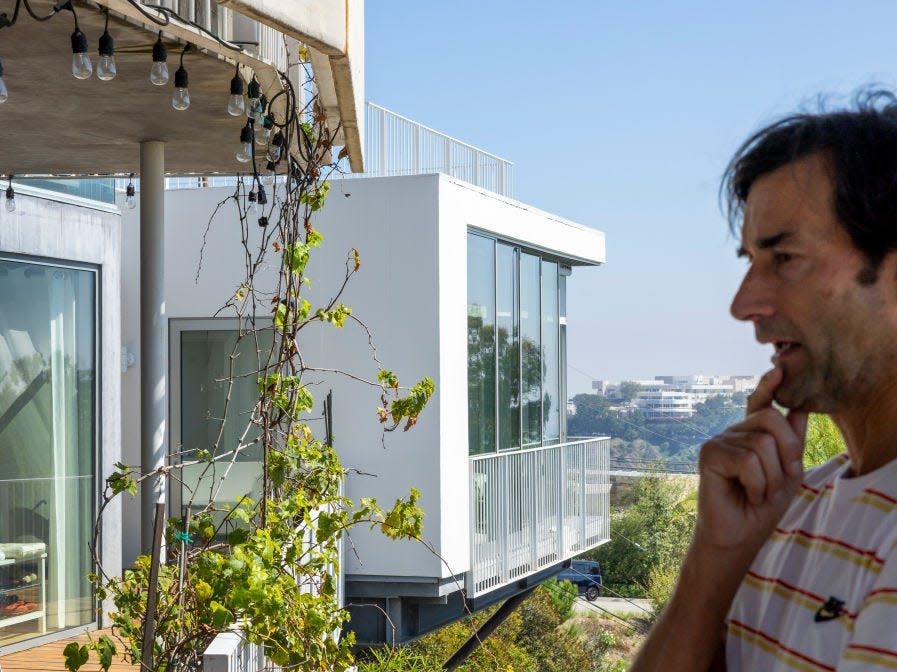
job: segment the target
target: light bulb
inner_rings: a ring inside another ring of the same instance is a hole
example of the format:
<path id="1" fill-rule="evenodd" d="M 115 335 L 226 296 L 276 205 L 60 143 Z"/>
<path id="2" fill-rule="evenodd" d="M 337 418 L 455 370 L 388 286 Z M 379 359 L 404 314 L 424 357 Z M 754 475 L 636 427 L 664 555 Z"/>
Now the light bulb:
<path id="1" fill-rule="evenodd" d="M 79 79 L 87 79 L 93 74 L 93 68 L 89 57 L 87 53 L 87 41 L 85 36 L 78 27 L 71 35 L 72 57 L 72 75 Z"/>
<path id="2" fill-rule="evenodd" d="M 6 191 L 6 210 L 9 212 L 14 212 L 16 208 L 16 204 L 14 194 L 11 184 Z"/>
<path id="3" fill-rule="evenodd" d="M 116 64 L 113 56 L 100 56 L 97 64 L 96 73 L 98 78 L 104 81 L 108 81 L 114 78 L 117 73 Z"/>
<path id="4" fill-rule="evenodd" d="M 108 81 L 112 79 L 116 76 L 117 72 L 116 64 L 114 58 L 114 51 L 113 40 L 107 29 L 100 38 L 99 43 L 99 60 L 97 64 L 96 74 L 98 78 L 104 81 Z"/>
<path id="5" fill-rule="evenodd" d="M 261 122 L 262 112 L 260 103 L 258 98 L 254 98 L 256 99 L 249 98 L 249 109 L 248 114 L 254 118 L 257 122 Z"/>
<path id="6" fill-rule="evenodd" d="M 230 83 L 230 94 L 228 99 L 227 110 L 230 115 L 235 116 L 242 116 L 245 112 L 245 105 L 243 97 L 244 86 L 243 81 L 239 74 L 239 65 L 237 65 L 237 70 Z"/>
<path id="7" fill-rule="evenodd" d="M 252 146 L 251 142 L 241 142 L 240 147 L 236 154 L 236 159 L 241 162 L 245 163 L 251 161 L 252 157 Z"/>
<path id="8" fill-rule="evenodd" d="M 267 157 L 269 161 L 276 163 L 279 161 L 281 154 L 281 149 L 284 142 L 284 138 L 282 132 L 278 131 L 272 139 L 267 151 Z"/>
<path id="9" fill-rule="evenodd" d="M 175 110 L 186 110 L 190 104 L 190 99 L 188 89 L 188 77 L 187 73 L 182 64 L 175 73 L 175 87 L 172 99 L 172 105 Z"/>
<path id="10" fill-rule="evenodd" d="M 169 72 L 167 64 L 165 61 L 154 62 L 154 60 L 150 74 L 150 80 L 152 84 L 159 86 L 165 85 L 169 80 Z"/>
<path id="11" fill-rule="evenodd" d="M 129 183 L 126 187 L 126 204 L 129 209 L 134 209 L 136 206 L 136 192 L 135 187 L 133 183 L 129 182 Z"/>
<path id="12" fill-rule="evenodd" d="M 249 99 L 248 114 L 257 122 L 261 123 L 262 109 L 261 104 L 259 99 L 260 95 L 260 86 L 254 75 L 248 86 L 247 95 Z"/>
<path id="13" fill-rule="evenodd" d="M 8 97 L 8 92 L 7 88 L 3 79 L 4 70 L 3 69 L 2 61 L 0 61 L 0 104 L 6 101 Z"/>
<path id="14" fill-rule="evenodd" d="M 251 120 L 247 120 L 246 124 L 241 130 L 238 152 L 236 152 L 236 159 L 239 161 L 244 163 L 252 160 L 253 150 L 252 144 L 253 142 L 253 128 Z"/>
<path id="15" fill-rule="evenodd" d="M 172 99 L 172 105 L 175 110 L 186 110 L 190 104 L 189 92 L 187 87 L 176 87 Z"/>
<path id="16" fill-rule="evenodd" d="M 150 73 L 150 80 L 152 84 L 160 86 L 166 85 L 169 80 L 169 71 L 167 63 L 167 50 L 161 39 L 160 34 L 153 48 L 153 62 Z"/>
<path id="17" fill-rule="evenodd" d="M 229 96 L 227 110 L 230 115 L 235 116 L 240 116 L 244 114 L 245 110 L 245 105 L 243 96 L 234 94 Z"/>
<path id="18" fill-rule="evenodd" d="M 272 119 L 266 115 L 262 115 L 261 124 L 255 135 L 255 141 L 258 146 L 263 146 L 267 145 L 273 125 Z"/>

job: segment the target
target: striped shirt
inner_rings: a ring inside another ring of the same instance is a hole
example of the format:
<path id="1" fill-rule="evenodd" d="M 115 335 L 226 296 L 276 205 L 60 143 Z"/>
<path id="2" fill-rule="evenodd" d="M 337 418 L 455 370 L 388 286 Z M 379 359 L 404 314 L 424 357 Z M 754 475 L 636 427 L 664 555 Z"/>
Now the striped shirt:
<path id="1" fill-rule="evenodd" d="M 846 454 L 806 473 L 804 482 L 789 509 L 755 559 L 736 594 L 727 619 L 726 659 L 728 672 L 793 670 L 854 672 L 874 670 L 897 670 L 897 471 L 897 459 L 871 473 L 856 477 L 844 477 L 850 466 Z"/>

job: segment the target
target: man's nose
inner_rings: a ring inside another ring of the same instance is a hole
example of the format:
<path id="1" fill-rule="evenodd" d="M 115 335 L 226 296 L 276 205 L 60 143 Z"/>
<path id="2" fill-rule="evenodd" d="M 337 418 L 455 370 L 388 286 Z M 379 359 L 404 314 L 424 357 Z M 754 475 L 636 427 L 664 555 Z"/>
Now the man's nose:
<path id="1" fill-rule="evenodd" d="M 775 295 L 770 286 L 760 277 L 755 268 L 751 267 L 743 279 L 731 303 L 730 312 L 736 319 L 746 321 L 754 321 L 760 318 L 772 316 L 775 311 Z"/>

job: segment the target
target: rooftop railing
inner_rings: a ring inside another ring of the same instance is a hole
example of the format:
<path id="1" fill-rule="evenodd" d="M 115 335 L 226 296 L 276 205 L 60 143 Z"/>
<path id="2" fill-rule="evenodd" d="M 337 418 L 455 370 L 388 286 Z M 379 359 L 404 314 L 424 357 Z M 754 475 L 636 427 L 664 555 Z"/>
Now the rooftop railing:
<path id="1" fill-rule="evenodd" d="M 470 457 L 471 528 L 471 571 L 468 577 L 467 594 L 472 597 L 488 592 L 597 546 L 609 539 L 609 437 L 574 440 L 560 445 Z"/>
<path id="2" fill-rule="evenodd" d="M 375 104 L 368 102 L 366 106 L 365 156 L 367 169 L 363 175 L 370 177 L 443 173 L 508 197 L 512 196 L 512 163 L 493 154 L 489 153 L 404 117 Z"/>

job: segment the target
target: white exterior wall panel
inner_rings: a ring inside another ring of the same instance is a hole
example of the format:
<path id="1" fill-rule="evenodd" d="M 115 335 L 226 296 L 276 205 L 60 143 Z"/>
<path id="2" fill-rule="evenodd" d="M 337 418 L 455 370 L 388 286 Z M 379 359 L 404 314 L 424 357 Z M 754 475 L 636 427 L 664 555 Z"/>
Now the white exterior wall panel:
<path id="1" fill-rule="evenodd" d="M 422 492 L 420 504 L 425 511 L 424 538 L 442 559 L 417 542 L 392 542 L 378 532 L 357 528 L 345 553 L 343 573 L 375 577 L 446 578 L 470 570 L 469 473 L 467 434 L 466 234 L 469 228 L 490 232 L 576 263 L 604 261 L 603 234 L 438 174 L 333 182 L 327 205 L 314 224 L 326 237 L 322 248 L 313 256 L 308 269 L 313 284 L 308 296 L 316 307 L 328 301 L 343 280 L 347 255 L 354 246 L 360 251 L 361 269 L 349 284 L 342 299 L 371 330 L 380 362 L 398 374 L 401 385 L 411 385 L 429 374 L 437 384 L 437 393 L 412 431 L 387 433 L 384 445 L 375 410 L 380 404 L 380 390 L 337 375 L 309 373 L 307 381 L 321 381 L 311 389 L 319 402 L 333 389 L 334 442 L 345 467 L 352 469 L 345 492 L 352 499 L 373 495 L 386 508 L 413 486 Z M 170 319 L 210 317 L 232 294 L 240 282 L 244 263 L 236 214 L 230 203 L 221 208 L 208 233 L 199 282 L 194 282 L 204 232 L 210 215 L 232 189 L 173 190 L 166 193 L 166 309 Z M 371 381 L 378 373 L 364 332 L 350 319 L 343 330 L 314 323 L 302 332 L 304 360 L 308 366 L 343 369 Z M 139 210 L 124 211 L 125 269 L 122 342 L 139 344 L 137 243 Z M 132 367 L 126 375 L 123 415 L 126 419 L 124 445 L 136 452 L 139 441 L 139 367 Z M 252 236 L 260 235 L 253 223 Z"/>

